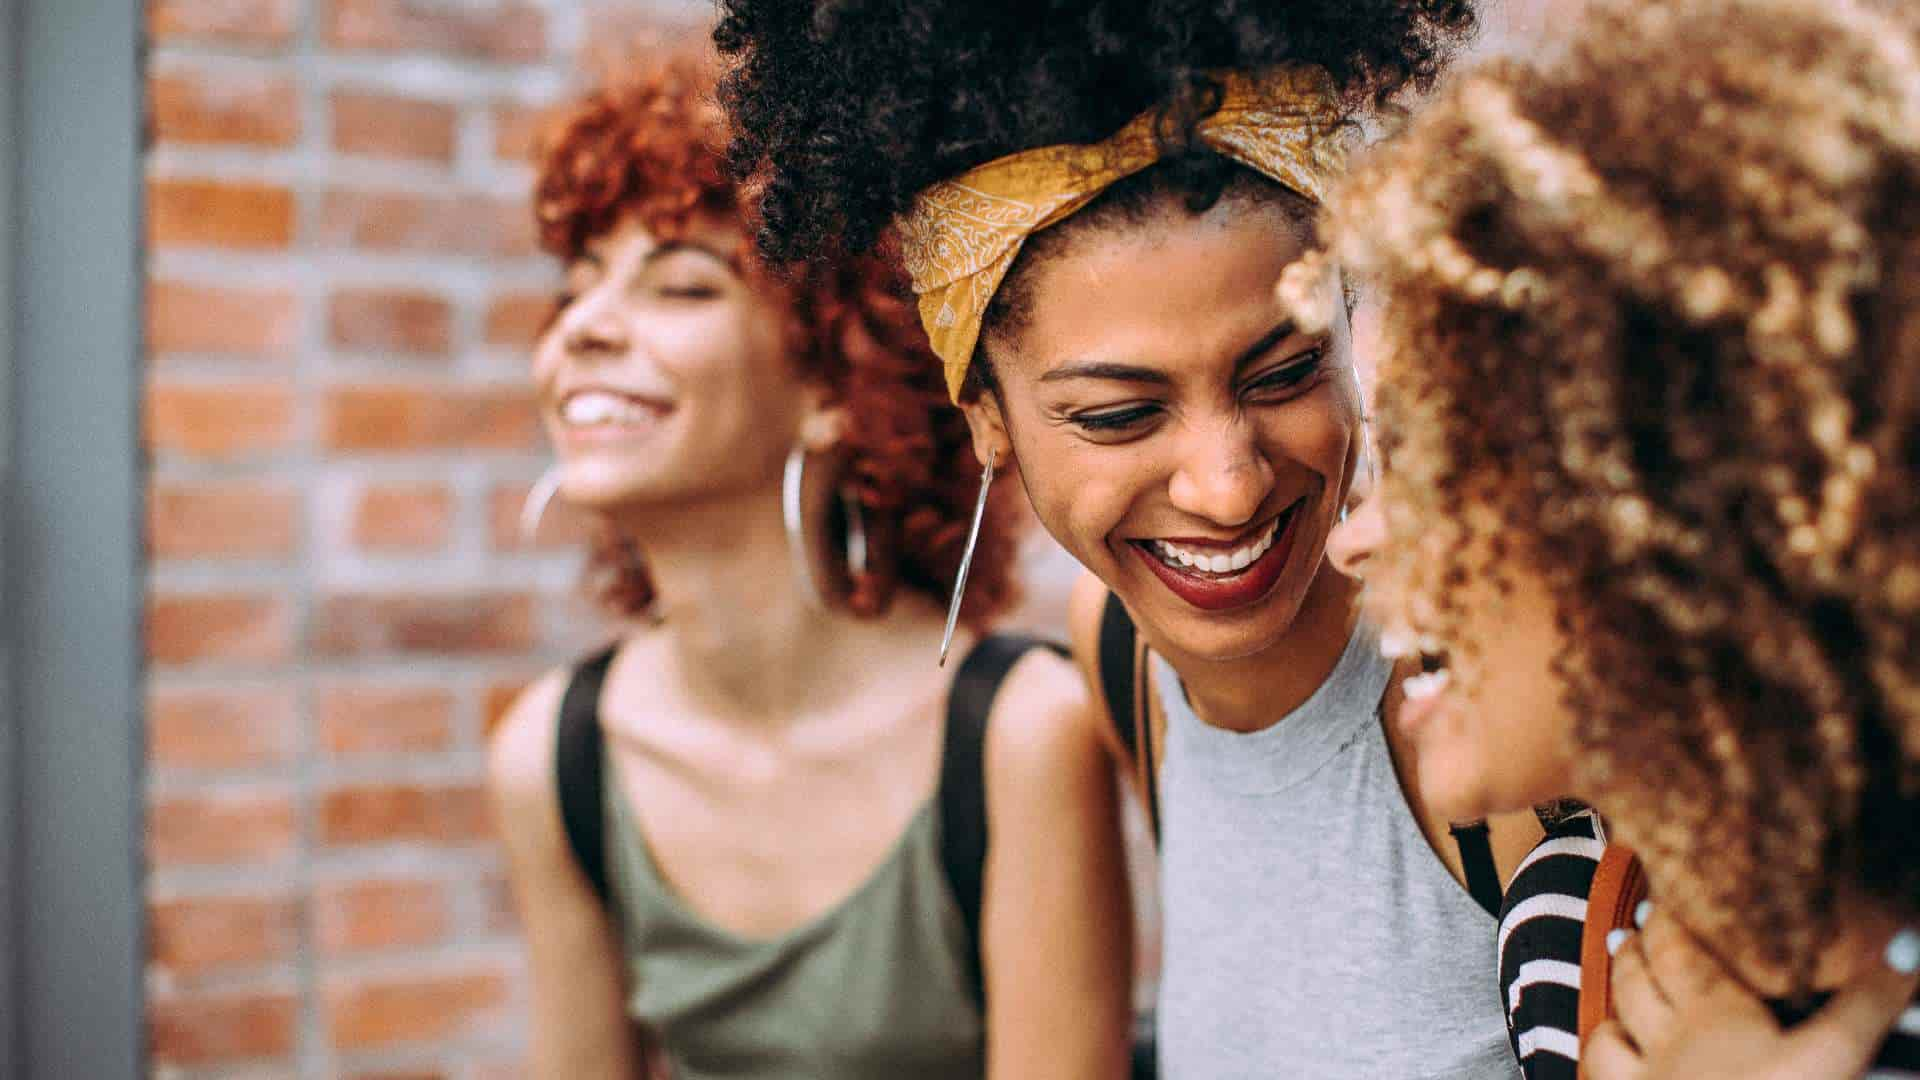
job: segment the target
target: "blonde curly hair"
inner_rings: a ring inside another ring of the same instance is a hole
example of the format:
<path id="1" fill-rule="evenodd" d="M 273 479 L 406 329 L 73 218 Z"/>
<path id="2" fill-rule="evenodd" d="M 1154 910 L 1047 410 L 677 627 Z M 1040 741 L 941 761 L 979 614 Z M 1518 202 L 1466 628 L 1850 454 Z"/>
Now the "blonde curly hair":
<path id="1" fill-rule="evenodd" d="M 1843 898 L 1865 896 L 1920 917 L 1920 51 L 1911 20 L 1847 0 L 1604 0 L 1592 6 L 1576 36 L 1531 60 L 1505 60 L 1464 75 L 1359 169 L 1322 224 L 1330 255 L 1385 293 L 1378 401 L 1389 539 L 1367 573 L 1444 643 L 1461 622 L 1446 600 L 1465 579 L 1521 562 L 1547 580 L 1573 646 L 1558 664 L 1581 748 L 1580 783 L 1651 866 L 1663 897 L 1705 933 L 1783 970 L 1804 990 L 1820 948 L 1832 940 Z"/>

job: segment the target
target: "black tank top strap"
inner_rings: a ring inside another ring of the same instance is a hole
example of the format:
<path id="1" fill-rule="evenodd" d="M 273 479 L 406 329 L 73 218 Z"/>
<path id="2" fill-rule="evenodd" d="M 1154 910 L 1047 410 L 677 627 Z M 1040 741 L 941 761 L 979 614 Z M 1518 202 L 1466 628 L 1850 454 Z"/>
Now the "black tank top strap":
<path id="1" fill-rule="evenodd" d="M 984 637 L 975 644 L 957 670 L 950 685 L 938 795 L 942 866 L 968 933 L 969 974 L 974 1000 L 984 1011 L 985 993 L 980 953 L 980 918 L 988 835 L 984 772 L 984 746 L 988 720 L 994 701 L 1008 673 L 1031 648 L 1042 647 L 1066 657 L 1063 645 L 1027 635 L 999 634 Z"/>
<path id="2" fill-rule="evenodd" d="M 586 659 L 574 669 L 559 709 L 555 751 L 556 792 L 565 835 L 576 863 L 602 903 L 611 911 L 612 903 L 605 844 L 604 737 L 598 708 L 607 674 L 618 648 L 617 643 Z"/>
<path id="3" fill-rule="evenodd" d="M 1450 826 L 1450 831 L 1461 857 L 1468 891 L 1477 903 L 1495 918 L 1499 919 L 1504 892 L 1491 849 L 1489 826 L 1483 821 Z"/>

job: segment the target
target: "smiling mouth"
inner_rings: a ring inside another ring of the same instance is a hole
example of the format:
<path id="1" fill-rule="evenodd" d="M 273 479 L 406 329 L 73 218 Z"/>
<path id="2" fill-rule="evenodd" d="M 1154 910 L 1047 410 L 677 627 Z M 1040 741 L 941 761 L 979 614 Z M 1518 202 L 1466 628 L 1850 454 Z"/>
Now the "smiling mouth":
<path id="1" fill-rule="evenodd" d="M 1204 611 L 1223 611 L 1255 603 L 1270 593 L 1279 580 L 1291 554 L 1298 521 L 1306 501 L 1303 496 L 1254 533 L 1230 547 L 1185 541 L 1156 539 L 1128 541 L 1150 571 L 1179 598 Z"/>
<path id="2" fill-rule="evenodd" d="M 586 431 L 612 429 L 643 429 L 651 427 L 672 411 L 672 404 L 653 398 L 598 389 L 571 392 L 558 403 L 557 416 L 566 428 L 575 431 Z"/>
<path id="3" fill-rule="evenodd" d="M 1383 631 L 1380 640 L 1380 651 L 1383 657 L 1393 662 L 1416 657 L 1420 671 L 1408 677 L 1402 682 L 1402 693 L 1409 702 L 1423 702 L 1435 699 L 1451 686 L 1452 678 L 1447 650 L 1437 639 L 1400 630 Z"/>

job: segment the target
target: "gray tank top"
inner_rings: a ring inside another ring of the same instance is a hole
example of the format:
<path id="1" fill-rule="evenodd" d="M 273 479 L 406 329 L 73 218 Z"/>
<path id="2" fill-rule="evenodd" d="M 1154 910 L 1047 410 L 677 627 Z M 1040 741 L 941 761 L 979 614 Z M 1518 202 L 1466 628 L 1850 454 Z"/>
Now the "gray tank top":
<path id="1" fill-rule="evenodd" d="M 747 940 L 715 926 L 689 910 L 661 878 L 617 779 L 617 762 L 609 755 L 609 782 L 605 785 L 610 879 L 633 988 L 628 1012 L 661 1034 L 674 1065 L 673 1080 L 799 1080 L 900 1080 L 980 1080 L 984 1073 L 984 1026 L 970 992 L 967 964 L 971 943 L 941 865 L 938 799 L 923 805 L 879 868 L 838 906 L 794 931 L 769 940 Z"/>
<path id="2" fill-rule="evenodd" d="M 1159 1010 L 1161 1076 L 1166 1080 L 1302 1077 L 1428 1078 L 1450 1080 L 1520 1077 L 1507 1040 L 1494 963 L 1496 922 L 1453 878 L 1422 835 L 1397 781 L 1377 710 L 1392 672 L 1370 628 L 1357 628 L 1329 678 L 1304 704 L 1266 729 L 1245 735 L 1207 726 L 1194 715 L 1175 671 L 1157 656 L 1155 678 L 1168 720 L 1161 784 L 1164 958 Z"/>

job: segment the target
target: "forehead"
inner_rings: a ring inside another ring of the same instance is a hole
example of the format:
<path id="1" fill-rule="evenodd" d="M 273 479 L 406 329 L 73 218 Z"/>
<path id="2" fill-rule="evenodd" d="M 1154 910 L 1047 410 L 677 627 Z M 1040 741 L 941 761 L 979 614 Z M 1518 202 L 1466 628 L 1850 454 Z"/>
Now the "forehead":
<path id="1" fill-rule="evenodd" d="M 1008 338 L 991 342 L 997 365 L 1003 356 L 1024 373 L 1036 377 L 1065 364 L 1092 360 L 1163 367 L 1231 365 L 1248 341 L 1266 332 L 1288 313 L 1273 291 L 1283 270 L 1307 251 L 1307 237 L 1283 209 L 1271 203 L 1225 200 L 1197 215 L 1173 203 L 1138 217 L 1077 231 L 1027 270 L 1025 315 Z"/>
<path id="2" fill-rule="evenodd" d="M 730 260 L 745 241 L 745 233 L 736 222 L 712 214 L 695 214 L 678 223 L 650 223 L 639 215 L 627 214 L 618 219 L 612 227 L 589 239 L 584 254 L 609 263 L 641 257 L 664 244 L 683 244 L 706 250 Z"/>

